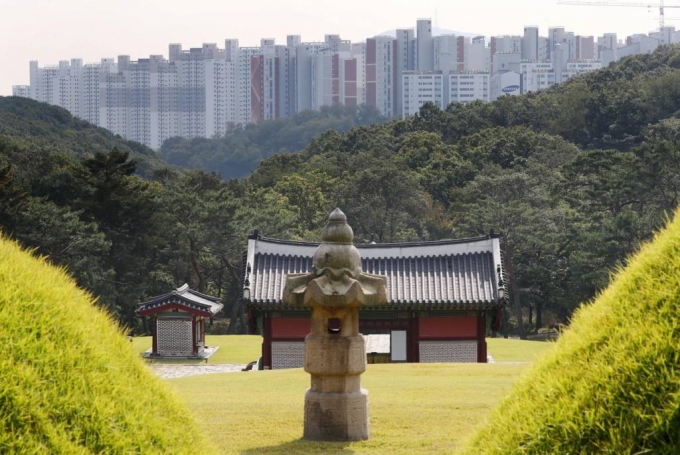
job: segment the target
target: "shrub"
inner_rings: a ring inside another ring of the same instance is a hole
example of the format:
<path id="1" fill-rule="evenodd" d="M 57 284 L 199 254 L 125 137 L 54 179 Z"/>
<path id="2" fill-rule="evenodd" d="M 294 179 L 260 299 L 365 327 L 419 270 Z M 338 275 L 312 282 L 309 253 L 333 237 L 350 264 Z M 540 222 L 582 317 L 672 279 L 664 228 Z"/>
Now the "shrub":
<path id="1" fill-rule="evenodd" d="M 659 453 L 680 453 L 680 215 L 674 220 L 632 259 L 626 269 L 619 272 L 609 287 L 591 304 L 583 306 L 575 315 L 571 327 L 561 335 L 556 347 L 532 367 L 494 413 L 489 424 L 470 441 L 464 452 L 472 454 L 492 454 Z"/>
<path id="2" fill-rule="evenodd" d="M 35 258 L 0 236 L 0 453 L 186 453 L 210 450 L 187 411 L 169 391 L 163 383 L 149 372 L 110 317 L 94 306 L 91 297 L 79 289 L 64 272 L 51 266 L 43 259 Z"/>

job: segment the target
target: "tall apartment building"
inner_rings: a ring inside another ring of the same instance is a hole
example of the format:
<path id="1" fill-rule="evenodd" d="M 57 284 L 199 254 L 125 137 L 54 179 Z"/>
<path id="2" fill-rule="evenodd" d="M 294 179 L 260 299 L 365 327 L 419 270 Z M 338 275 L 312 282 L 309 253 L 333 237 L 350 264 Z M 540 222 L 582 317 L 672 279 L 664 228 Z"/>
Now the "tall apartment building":
<path id="1" fill-rule="evenodd" d="M 205 95 L 206 137 L 211 137 L 224 135 L 232 128 L 240 123 L 239 114 L 239 100 L 238 67 L 237 62 L 228 59 L 225 51 L 224 58 L 212 58 L 205 61 Z"/>
<path id="2" fill-rule="evenodd" d="M 482 72 L 487 72 L 490 70 L 491 62 L 491 58 L 490 49 L 485 44 L 485 37 L 479 36 L 471 40 L 465 55 L 465 71 Z"/>
<path id="3" fill-rule="evenodd" d="M 12 96 L 30 98 L 30 89 L 31 89 L 30 85 L 13 85 L 12 88 Z"/>
<path id="4" fill-rule="evenodd" d="M 428 19 L 419 19 L 416 26 L 417 52 L 416 59 L 417 65 L 417 70 L 422 71 L 431 71 L 434 69 L 433 52 L 432 20 Z"/>
<path id="5" fill-rule="evenodd" d="M 551 62 L 543 61 L 525 61 L 520 64 L 520 73 L 522 81 L 522 87 L 523 93 L 542 90 L 554 85 L 554 78 L 553 65 Z"/>
<path id="6" fill-rule="evenodd" d="M 598 46 L 599 54 L 598 59 L 602 61 L 605 67 L 612 62 L 618 60 L 617 52 L 618 48 L 618 41 L 616 33 L 605 33 L 603 36 L 598 38 Z"/>
<path id="7" fill-rule="evenodd" d="M 340 39 L 339 35 L 326 35 L 324 41 L 324 47 L 318 50 L 311 58 L 311 73 L 312 109 L 319 110 L 322 106 L 341 105 L 357 106 L 357 59 L 353 56 L 351 43 Z"/>
<path id="8" fill-rule="evenodd" d="M 494 64 L 494 56 L 498 53 L 504 53 L 521 54 L 522 50 L 522 42 L 523 38 L 520 36 L 510 36 L 506 35 L 504 36 L 495 36 L 490 38 L 489 50 L 491 62 L 490 65 L 490 73 L 493 74 L 496 70 Z"/>
<path id="9" fill-rule="evenodd" d="M 366 104 L 376 107 L 384 117 L 389 117 L 395 116 L 395 103 L 397 79 L 394 63 L 394 39 L 386 36 L 375 36 L 377 37 L 367 39 L 366 48 Z"/>
<path id="10" fill-rule="evenodd" d="M 357 68 L 356 73 L 357 99 L 357 105 L 366 104 L 366 43 L 353 43 L 351 49 L 352 56 L 356 61 Z"/>
<path id="11" fill-rule="evenodd" d="M 458 38 L 454 35 L 442 35 L 433 38 L 434 50 L 433 54 L 434 58 L 434 70 L 443 72 L 443 74 L 447 74 L 451 71 L 458 69 Z"/>
<path id="12" fill-rule="evenodd" d="M 68 110 L 74 115 L 98 125 L 99 105 L 99 78 L 102 73 L 115 70 L 115 66 L 112 66 L 112 59 L 102 59 L 101 64 L 91 64 L 83 65 L 82 59 L 73 59 L 69 61 L 61 61 L 58 66 L 49 66 L 40 68 L 37 61 L 30 62 L 30 84 L 27 89 L 15 89 L 13 93 L 58 106 Z"/>
<path id="13" fill-rule="evenodd" d="M 521 57 L 524 60 L 539 60 L 539 31 L 538 27 L 534 26 L 524 26 L 524 33 L 522 38 Z"/>
<path id="14" fill-rule="evenodd" d="M 339 55 L 329 47 L 318 51 L 311 59 L 311 75 L 312 109 L 318 110 L 323 106 L 328 106 L 340 103 L 340 66 Z"/>
<path id="15" fill-rule="evenodd" d="M 674 44 L 678 42 L 676 38 L 676 31 L 674 26 L 665 26 L 658 31 L 650 33 L 648 37 L 658 40 L 659 45 L 667 45 Z"/>
<path id="16" fill-rule="evenodd" d="M 454 102 L 464 104 L 479 100 L 487 103 L 490 99 L 490 74 L 486 72 L 454 71 L 448 75 L 449 92 L 450 94 L 447 104 Z"/>
<path id="17" fill-rule="evenodd" d="M 280 91 L 281 91 L 279 70 L 280 70 L 279 59 L 274 52 L 270 51 L 262 54 L 251 57 L 250 65 L 251 69 L 250 77 L 251 99 L 251 105 L 250 110 L 252 123 L 259 123 L 263 121 L 277 119 L 280 114 Z"/>
<path id="18" fill-rule="evenodd" d="M 287 74 L 287 86 L 288 88 L 285 94 L 287 101 L 286 103 L 282 103 L 282 116 L 291 116 L 297 112 L 298 112 L 297 103 L 297 71 L 296 48 L 302 44 L 301 36 L 297 35 L 288 35 L 286 45 L 286 53 L 288 57 L 287 67 L 282 74 Z"/>
<path id="19" fill-rule="evenodd" d="M 638 34 L 627 37 L 625 46 L 618 47 L 616 56 L 620 59 L 630 55 L 644 54 L 652 52 L 660 45 L 659 40 L 645 35 L 636 35 Z M 606 49 L 603 53 L 607 53 Z"/>
<path id="20" fill-rule="evenodd" d="M 441 71 L 406 71 L 401 75 L 403 90 L 401 105 L 403 106 L 402 119 L 418 113 L 423 104 L 427 102 L 431 102 L 441 109 L 445 108 L 444 95 L 444 76 Z"/>
<path id="21" fill-rule="evenodd" d="M 557 46 L 565 42 L 565 27 L 550 27 L 548 34 L 548 39 L 547 60 L 554 60 L 554 52 Z"/>
<path id="22" fill-rule="evenodd" d="M 596 48 L 594 38 L 593 36 L 576 36 L 576 59 L 581 60 L 592 60 L 596 59 Z"/>
<path id="23" fill-rule="evenodd" d="M 513 53 L 509 52 L 507 53 L 498 53 L 494 55 L 493 62 L 494 73 L 502 73 L 511 71 L 520 72 L 521 53 Z"/>
<path id="24" fill-rule="evenodd" d="M 487 44 L 486 37 L 433 36 L 431 19 L 419 19 L 414 29 L 398 29 L 395 38 L 380 35 L 358 44 L 343 40 L 336 34 L 325 35 L 323 42 L 302 42 L 300 35 L 288 35 L 285 45 L 277 45 L 273 39 L 262 39 L 258 47 L 240 47 L 237 39 L 226 39 L 222 50 L 212 43 L 185 50 L 178 44 L 170 44 L 167 60 L 159 54 L 133 61 L 127 56 L 85 64 L 79 59 L 60 61 L 59 65 L 40 68 L 37 61 L 30 64 L 30 86 L 13 86 L 13 93 L 64 107 L 75 115 L 130 139 L 139 141 L 157 150 L 169 137 L 209 137 L 225 134 L 237 125 L 289 116 L 306 109 L 318 109 L 326 105 L 373 105 L 386 117 L 413 115 L 426 100 L 444 108 L 450 102 L 464 103 L 544 89 L 582 73 L 594 70 L 627 55 L 650 52 L 660 45 L 680 41 L 680 33 L 670 26 L 646 35 L 634 35 L 627 38 L 625 44 L 619 42 L 616 34 L 608 34 L 596 39 L 590 36 L 579 36 L 560 27 L 549 28 L 547 37 L 539 36 L 538 26 L 525 26 L 523 36 L 493 36 Z"/>
<path id="25" fill-rule="evenodd" d="M 396 29 L 396 35 L 394 55 L 395 72 L 398 78 L 397 82 L 395 104 L 395 113 L 399 115 L 402 111 L 403 85 L 400 79 L 400 75 L 407 71 L 411 71 L 415 70 L 417 63 L 416 59 L 417 53 L 417 42 L 412 29 Z"/>
<path id="26" fill-rule="evenodd" d="M 522 93 L 544 90 L 557 83 L 565 81 L 571 78 L 582 74 L 600 69 L 602 65 L 601 61 L 589 60 L 577 60 L 569 61 L 563 65 L 558 62 L 539 62 L 523 61 L 520 65 L 520 69 L 519 73 L 521 77 L 522 89 Z M 560 52 L 558 46 L 558 53 Z"/>
<path id="27" fill-rule="evenodd" d="M 308 43 L 302 43 L 295 48 L 296 60 L 296 108 L 296 112 L 313 109 L 312 82 L 313 78 L 312 73 L 312 60 L 320 50 L 325 48 L 325 43 L 317 42 L 310 42 Z"/>

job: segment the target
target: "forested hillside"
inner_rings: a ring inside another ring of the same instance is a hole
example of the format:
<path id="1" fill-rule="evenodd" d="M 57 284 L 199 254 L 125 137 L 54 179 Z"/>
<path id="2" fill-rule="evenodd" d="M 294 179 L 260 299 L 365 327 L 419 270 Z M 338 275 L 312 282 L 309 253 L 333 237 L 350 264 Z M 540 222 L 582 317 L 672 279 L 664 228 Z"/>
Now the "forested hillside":
<path id="1" fill-rule="evenodd" d="M 247 177 L 261 161 L 275 154 L 298 152 L 306 147 L 311 139 L 328 130 L 343 132 L 356 126 L 380 123 L 386 120 L 375 107 L 364 105 L 357 107 L 345 106 L 323 106 L 320 111 L 303 111 L 291 117 L 277 119 L 256 124 L 250 124 L 243 128 L 235 126 L 229 133 L 221 137 L 188 139 L 176 137 L 166 140 L 160 151 L 162 158 L 168 162 L 182 167 L 220 173 L 224 179 Z"/>
<path id="2" fill-rule="evenodd" d="M 240 258 L 248 233 L 256 226 L 264 236 L 317 240 L 326 216 L 336 206 L 342 207 L 354 229 L 356 241 L 383 242 L 461 237 L 502 231 L 504 256 L 511 280 L 512 323 L 520 333 L 547 323 L 566 322 L 574 309 L 608 283 L 610 273 L 644 240 L 648 239 L 677 205 L 680 188 L 680 47 L 665 47 L 652 54 L 636 56 L 541 93 L 502 98 L 491 104 L 451 105 L 444 111 L 426 105 L 417 116 L 401 121 L 355 127 L 343 133 L 328 131 L 312 139 L 301 153 L 282 153 L 264 160 L 249 178 L 225 181 L 218 175 L 199 171 L 158 170 L 150 181 L 137 177 L 126 153 L 95 154 L 80 162 L 64 161 L 62 155 L 54 155 L 55 164 L 39 169 L 14 155 L 0 180 L 0 227 L 24 243 L 68 266 L 74 276 L 127 324 L 134 324 L 133 307 L 137 301 L 188 281 L 197 290 L 222 296 L 230 312 L 237 295 Z M 164 151 L 195 148 L 198 156 L 209 156 L 209 148 L 270 127 L 276 132 L 283 121 L 243 130 L 230 139 L 177 141 Z M 0 142 L 0 156 L 12 156 L 10 150 Z M 265 139 L 275 144 L 278 133 Z"/>
<path id="3" fill-rule="evenodd" d="M 50 154 L 62 154 L 76 158 L 99 152 L 107 153 L 114 148 L 129 154 L 138 161 L 138 173 L 149 177 L 155 168 L 164 167 L 153 150 L 139 143 L 126 140 L 104 129 L 72 116 L 68 111 L 59 107 L 20 97 L 0 97 L 0 140 L 6 145 L 20 150 L 26 159 L 46 160 Z"/>

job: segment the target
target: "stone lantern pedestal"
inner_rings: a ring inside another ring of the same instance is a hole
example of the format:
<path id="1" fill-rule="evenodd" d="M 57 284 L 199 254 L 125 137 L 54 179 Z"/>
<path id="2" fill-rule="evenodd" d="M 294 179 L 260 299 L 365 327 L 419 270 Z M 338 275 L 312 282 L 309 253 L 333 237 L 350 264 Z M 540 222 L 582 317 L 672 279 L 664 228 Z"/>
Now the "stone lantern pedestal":
<path id="1" fill-rule="evenodd" d="M 292 274 L 287 277 L 283 298 L 286 303 L 312 307 L 311 332 L 305 339 L 305 369 L 311 376 L 311 386 L 305 396 L 304 438 L 310 440 L 333 441 L 347 441 L 364 440 L 370 437 L 368 402 L 368 392 L 361 387 L 360 375 L 366 370 L 365 340 L 358 331 L 359 321 L 359 307 L 366 305 L 372 306 L 387 303 L 386 277 L 362 273 L 359 251 L 352 245 L 353 233 L 342 212 L 337 208 L 331 215 L 323 233 L 323 242 L 315 252 L 312 271 L 307 274 Z"/>

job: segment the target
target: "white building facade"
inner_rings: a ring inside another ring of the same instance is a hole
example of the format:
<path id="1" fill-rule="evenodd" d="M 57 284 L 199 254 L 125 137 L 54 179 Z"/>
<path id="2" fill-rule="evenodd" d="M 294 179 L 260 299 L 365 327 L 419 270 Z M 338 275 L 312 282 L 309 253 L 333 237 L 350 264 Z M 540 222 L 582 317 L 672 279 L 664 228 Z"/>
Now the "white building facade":
<path id="1" fill-rule="evenodd" d="M 445 108 L 444 91 L 444 77 L 441 71 L 406 71 L 401 75 L 403 88 L 402 103 L 403 108 L 402 119 L 418 113 L 423 104 L 427 102 L 432 103 L 441 109 Z"/>
<path id="2" fill-rule="evenodd" d="M 477 100 L 486 102 L 490 101 L 490 74 L 487 72 L 478 72 L 456 71 L 448 74 L 449 86 L 449 97 L 446 104 L 455 103 L 467 104 Z"/>

